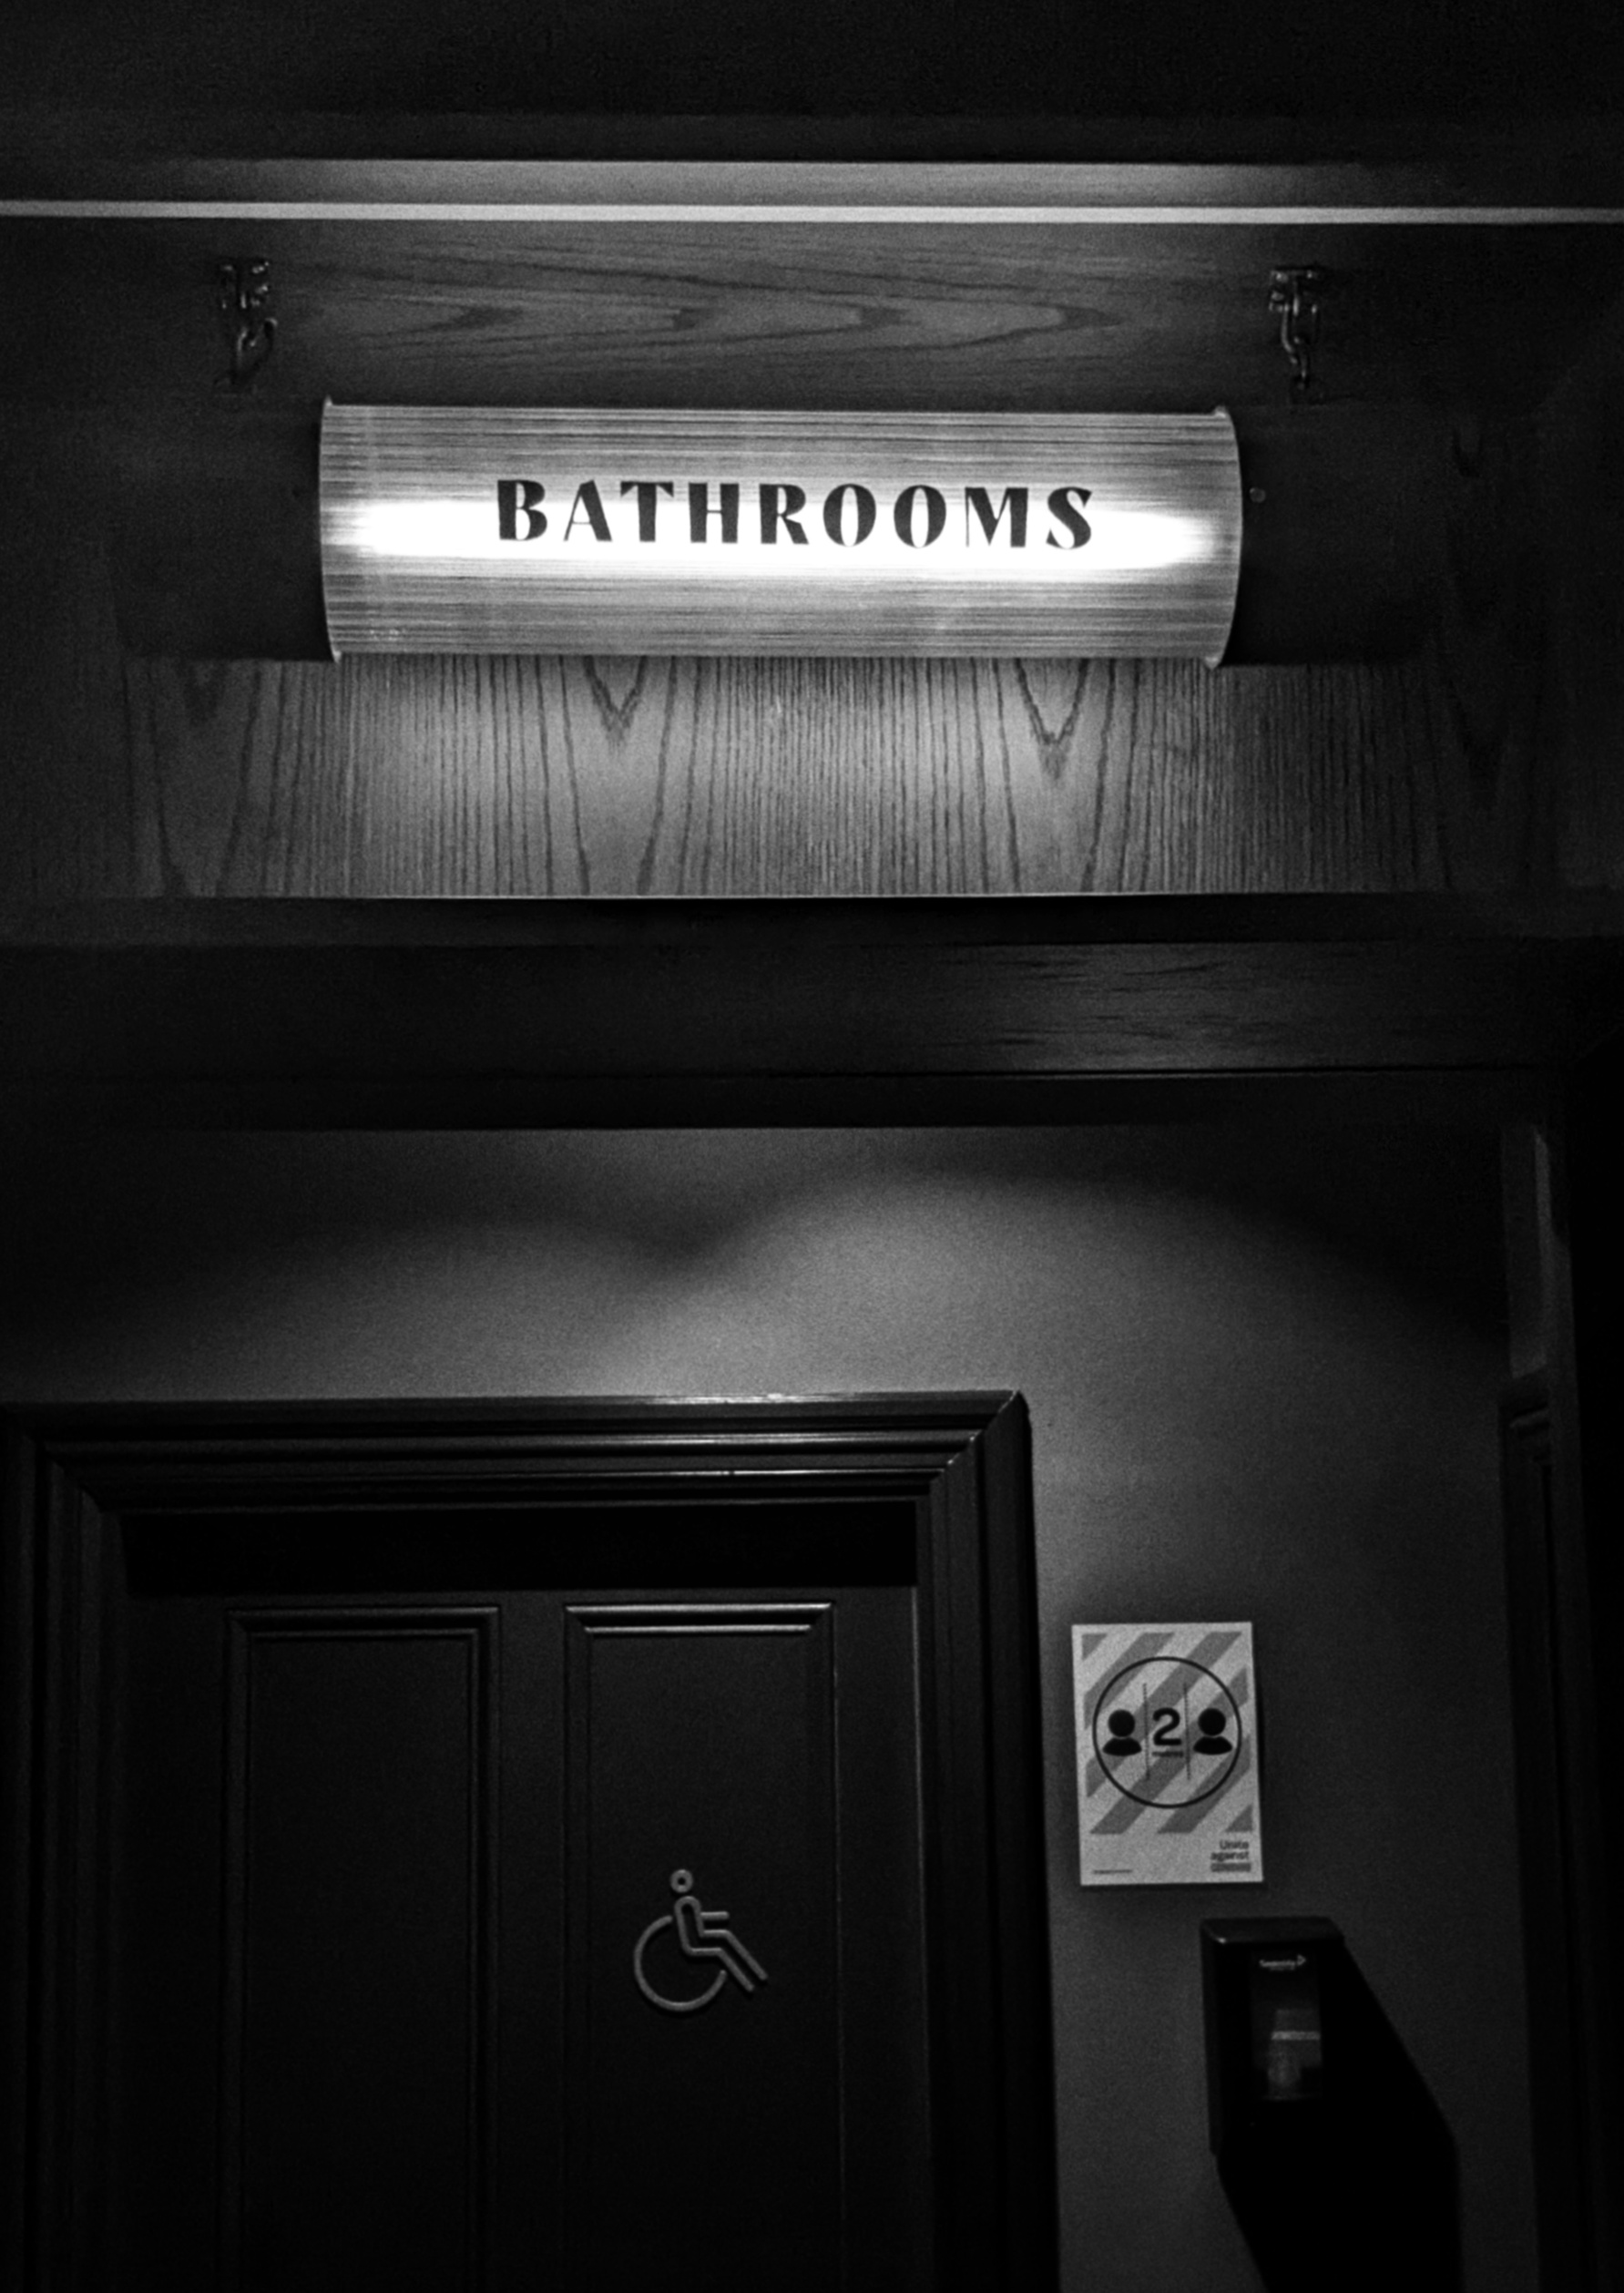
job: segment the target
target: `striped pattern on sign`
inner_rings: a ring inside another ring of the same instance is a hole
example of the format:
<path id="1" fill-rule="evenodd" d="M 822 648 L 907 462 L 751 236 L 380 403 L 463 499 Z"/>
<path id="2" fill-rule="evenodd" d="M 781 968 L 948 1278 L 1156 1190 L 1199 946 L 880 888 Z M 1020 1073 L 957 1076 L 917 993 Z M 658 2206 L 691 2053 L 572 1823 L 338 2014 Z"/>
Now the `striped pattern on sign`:
<path id="1" fill-rule="evenodd" d="M 1159 1834 L 1185 1834 L 1211 1821 L 1234 1797 L 1251 1775 L 1252 1756 L 1250 1730 L 1243 1730 L 1233 1767 L 1219 1793 L 1169 1809 L 1129 1796 L 1093 1750 L 1096 1719 L 1101 1696 L 1123 1673 L 1165 1654 L 1176 1635 L 1167 1632 L 1149 1632 L 1135 1637 L 1110 1665 L 1108 1674 L 1088 1691 L 1082 1718 L 1089 1748 L 1085 1766 L 1085 1800 L 1091 1803 L 1098 1795 L 1108 1793 L 1108 1803 L 1089 1828 L 1094 1837 L 1118 1837 L 1133 1828 L 1142 1817 L 1162 1817 L 1152 1827 Z M 1177 1661 L 1215 1671 L 1241 1637 L 1235 1631 L 1207 1633 L 1190 1648 L 1179 1650 Z M 1241 1713 L 1250 1700 L 1250 1681 L 1244 1667 L 1223 1684 Z M 1095 1653 L 1107 1635 L 1085 1639 L 1083 1654 Z"/>

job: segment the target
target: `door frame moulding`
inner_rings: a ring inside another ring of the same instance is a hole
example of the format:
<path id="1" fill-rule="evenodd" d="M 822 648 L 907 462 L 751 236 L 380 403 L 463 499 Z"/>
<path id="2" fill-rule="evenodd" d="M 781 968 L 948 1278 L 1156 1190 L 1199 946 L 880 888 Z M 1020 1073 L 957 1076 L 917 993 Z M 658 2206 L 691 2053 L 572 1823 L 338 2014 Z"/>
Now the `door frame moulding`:
<path id="1" fill-rule="evenodd" d="M 912 1503 L 916 1525 L 922 1832 L 935 2241 L 941 2293 L 1037 2293 L 1057 2283 L 1056 2173 L 1036 1597 L 1026 1408 L 1016 1394 L 973 1393 L 725 1400 L 663 1399 L 107 1407 L 31 1410 L 0 1422 L 0 1786 L 1 2076 L 11 2134 L 0 2160 L 0 2275 L 21 2293 L 89 2293 L 107 2274 L 98 2238 L 106 2095 L 110 1797 L 105 1771 L 114 1706 L 100 1625 L 102 1552 L 123 1513 L 245 1507 L 511 1507 L 515 1504 L 883 1500 Z"/>

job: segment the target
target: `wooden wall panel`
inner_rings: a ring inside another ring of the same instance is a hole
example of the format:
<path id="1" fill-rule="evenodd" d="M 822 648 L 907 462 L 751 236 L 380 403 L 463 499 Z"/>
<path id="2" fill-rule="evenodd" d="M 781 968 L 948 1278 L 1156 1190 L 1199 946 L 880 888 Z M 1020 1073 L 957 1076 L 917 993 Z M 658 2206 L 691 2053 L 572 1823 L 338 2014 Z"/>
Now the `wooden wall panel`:
<path id="1" fill-rule="evenodd" d="M 0 558 L 5 666 L 0 683 L 0 898 L 117 896 L 1486 890 L 1624 883 L 1624 823 L 1613 769 L 1619 690 L 1608 598 L 1547 511 L 1543 557 L 1530 502 L 1540 476 L 1521 428 L 1458 426 L 1464 486 L 1444 616 L 1436 635 L 1410 660 L 1383 666 L 1217 670 L 1186 663 L 399 659 L 323 664 L 192 663 L 130 656 L 119 647 L 102 542 L 107 506 L 78 418 L 8 407 L 3 463 L 12 546 Z M 1582 497 L 1581 449 L 1568 444 L 1562 483 Z M 1584 506 L 1592 544 L 1615 513 L 1603 499 Z"/>
<path id="2" fill-rule="evenodd" d="M 112 882 L 136 880 L 128 847 L 135 801 L 122 782 L 128 745 L 121 662 L 109 583 L 95 526 L 94 487 L 80 477 L 88 466 L 84 425 L 66 416 L 54 422 L 0 405 L 0 504 L 4 504 L 0 566 L 0 880 L 5 897 L 95 896 Z"/>
<path id="3" fill-rule="evenodd" d="M 1619 302 L 1594 346 L 1547 402 L 1540 423 L 1540 486 L 1550 649 L 1545 731 L 1547 751 L 1558 779 L 1557 864 L 1566 883 L 1617 885 L 1624 873 L 1624 302 Z"/>
<path id="4" fill-rule="evenodd" d="M 1527 408 L 1558 375 L 1624 270 L 1618 232 L 1582 223 L 1539 226 L 1537 263 L 1517 230 L 1362 224 L 1345 184 L 1284 169 L 1234 173 L 1228 198 L 1290 213 L 1294 201 L 1331 206 L 1330 219 L 1088 228 L 1059 220 L 691 220 L 507 222 L 314 220 L 6 219 L 0 230 L 0 289 L 29 319 L 0 342 L 0 391 L 25 403 L 64 404 L 194 397 L 226 364 L 214 291 L 219 262 L 251 252 L 272 261 L 280 339 L 259 394 L 289 403 L 449 404 L 1193 412 L 1283 404 L 1287 368 L 1267 299 L 1274 266 L 1315 263 L 1330 274 L 1317 350 L 1317 368 L 1337 406 L 1476 400 Z M 332 200 L 343 178 L 312 166 L 308 183 L 287 168 L 264 183 L 216 172 L 214 194 Z M 1102 169 L 1077 183 L 1035 169 L 1023 186 L 1031 209 L 1123 200 Z M 1200 170 L 1144 170 L 1144 205 L 1198 206 L 1214 195 Z M 963 201 L 973 196 L 946 171 L 899 194 L 895 172 L 874 174 L 874 200 Z M 374 196 L 412 201 L 448 189 L 428 170 L 377 169 Z M 577 173 L 538 171 L 530 194 L 541 202 L 605 196 Z M 780 199 L 837 200 L 852 192 L 785 178 Z M 200 183 L 158 175 L 137 192 L 202 196 Z M 738 185 L 696 174 L 692 197 L 740 199 Z M 463 196 L 514 195 L 489 169 Z M 658 188 L 628 173 L 625 197 L 647 201 Z M 1394 204 L 1416 203 L 1413 183 L 1393 193 Z M 989 205 L 1012 196 L 994 181 Z"/>
<path id="5" fill-rule="evenodd" d="M 46 898 L 88 894 L 321 896 L 1384 890 L 1486 888 L 1532 880 L 1522 825 L 1530 763 L 1525 752 L 1486 767 L 1465 697 L 1452 693 L 1435 656 L 1390 669 L 1206 670 L 1185 663 L 420 660 L 307 666 L 123 662 L 105 752 L 74 757 L 79 804 L 37 805 L 26 845 L 7 854 L 12 895 Z M 94 820 L 97 783 L 116 818 Z"/>
<path id="6" fill-rule="evenodd" d="M 1469 753 L 1432 664 L 1386 670 L 1244 670 L 1216 678 L 1190 664 L 607 661 L 523 659 L 301 665 L 125 664 L 121 717 L 97 711 L 107 749 L 72 755 L 71 783 L 22 790 L 41 799 L 5 858 L 7 895 L 36 899 L 108 895 L 351 896 L 1449 889 L 1526 883 L 1528 854 L 1475 807 Z"/>

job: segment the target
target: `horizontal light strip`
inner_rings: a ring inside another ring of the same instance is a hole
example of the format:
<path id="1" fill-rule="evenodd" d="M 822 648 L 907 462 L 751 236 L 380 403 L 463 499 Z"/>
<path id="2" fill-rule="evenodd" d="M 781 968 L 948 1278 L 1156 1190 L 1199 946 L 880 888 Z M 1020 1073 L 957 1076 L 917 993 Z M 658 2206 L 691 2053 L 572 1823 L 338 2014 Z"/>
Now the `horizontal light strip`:
<path id="1" fill-rule="evenodd" d="M 476 224 L 647 223 L 727 223 L 996 226 L 1295 228 L 1619 226 L 1624 223 L 1624 208 L 1445 206 L 1269 206 L 886 205 L 641 202 L 513 202 L 0 199 L 0 219 L 134 221 L 383 222 Z"/>

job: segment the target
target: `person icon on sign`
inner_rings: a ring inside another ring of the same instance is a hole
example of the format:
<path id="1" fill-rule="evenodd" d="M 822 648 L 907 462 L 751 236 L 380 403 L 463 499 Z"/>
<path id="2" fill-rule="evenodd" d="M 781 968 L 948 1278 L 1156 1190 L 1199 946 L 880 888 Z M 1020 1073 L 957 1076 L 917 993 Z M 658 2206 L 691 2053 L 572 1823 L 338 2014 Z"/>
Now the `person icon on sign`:
<path id="1" fill-rule="evenodd" d="M 1102 1758 L 1116 1759 L 1139 1754 L 1141 1747 L 1137 1730 L 1134 1714 L 1126 1710 L 1118 1710 L 1109 1715 L 1108 1721 L 1108 1737 L 1100 1746 Z"/>
<path id="2" fill-rule="evenodd" d="M 713 1960 L 748 1993 L 767 1978 L 764 1971 L 730 1927 L 728 1911 L 704 1909 L 693 1890 L 691 1876 L 684 1869 L 673 1873 L 671 1882 L 676 1899 L 673 1909 L 678 1940 L 686 1957 Z"/>
<path id="3" fill-rule="evenodd" d="M 669 2013 L 692 2013 L 709 2005 L 730 1980 L 748 1996 L 768 1979 L 764 1969 L 730 1928 L 727 1911 L 704 1909 L 695 1892 L 692 1874 L 684 1868 L 671 1873 L 672 1909 L 651 1922 L 639 1938 L 633 1953 L 633 1971 L 638 1985 L 650 2003 Z M 657 1934 L 669 1928 L 686 1960 L 713 1963 L 716 1971 L 707 1987 L 697 1994 L 672 1998 L 656 1988 L 645 1969 L 645 1953 Z"/>
<path id="4" fill-rule="evenodd" d="M 1229 1734 L 1227 1715 L 1219 1707 L 1213 1705 L 1199 1715 L 1198 1725 L 1199 1733 L 1191 1747 L 1194 1754 L 1216 1756 L 1231 1754 L 1234 1747 Z"/>

